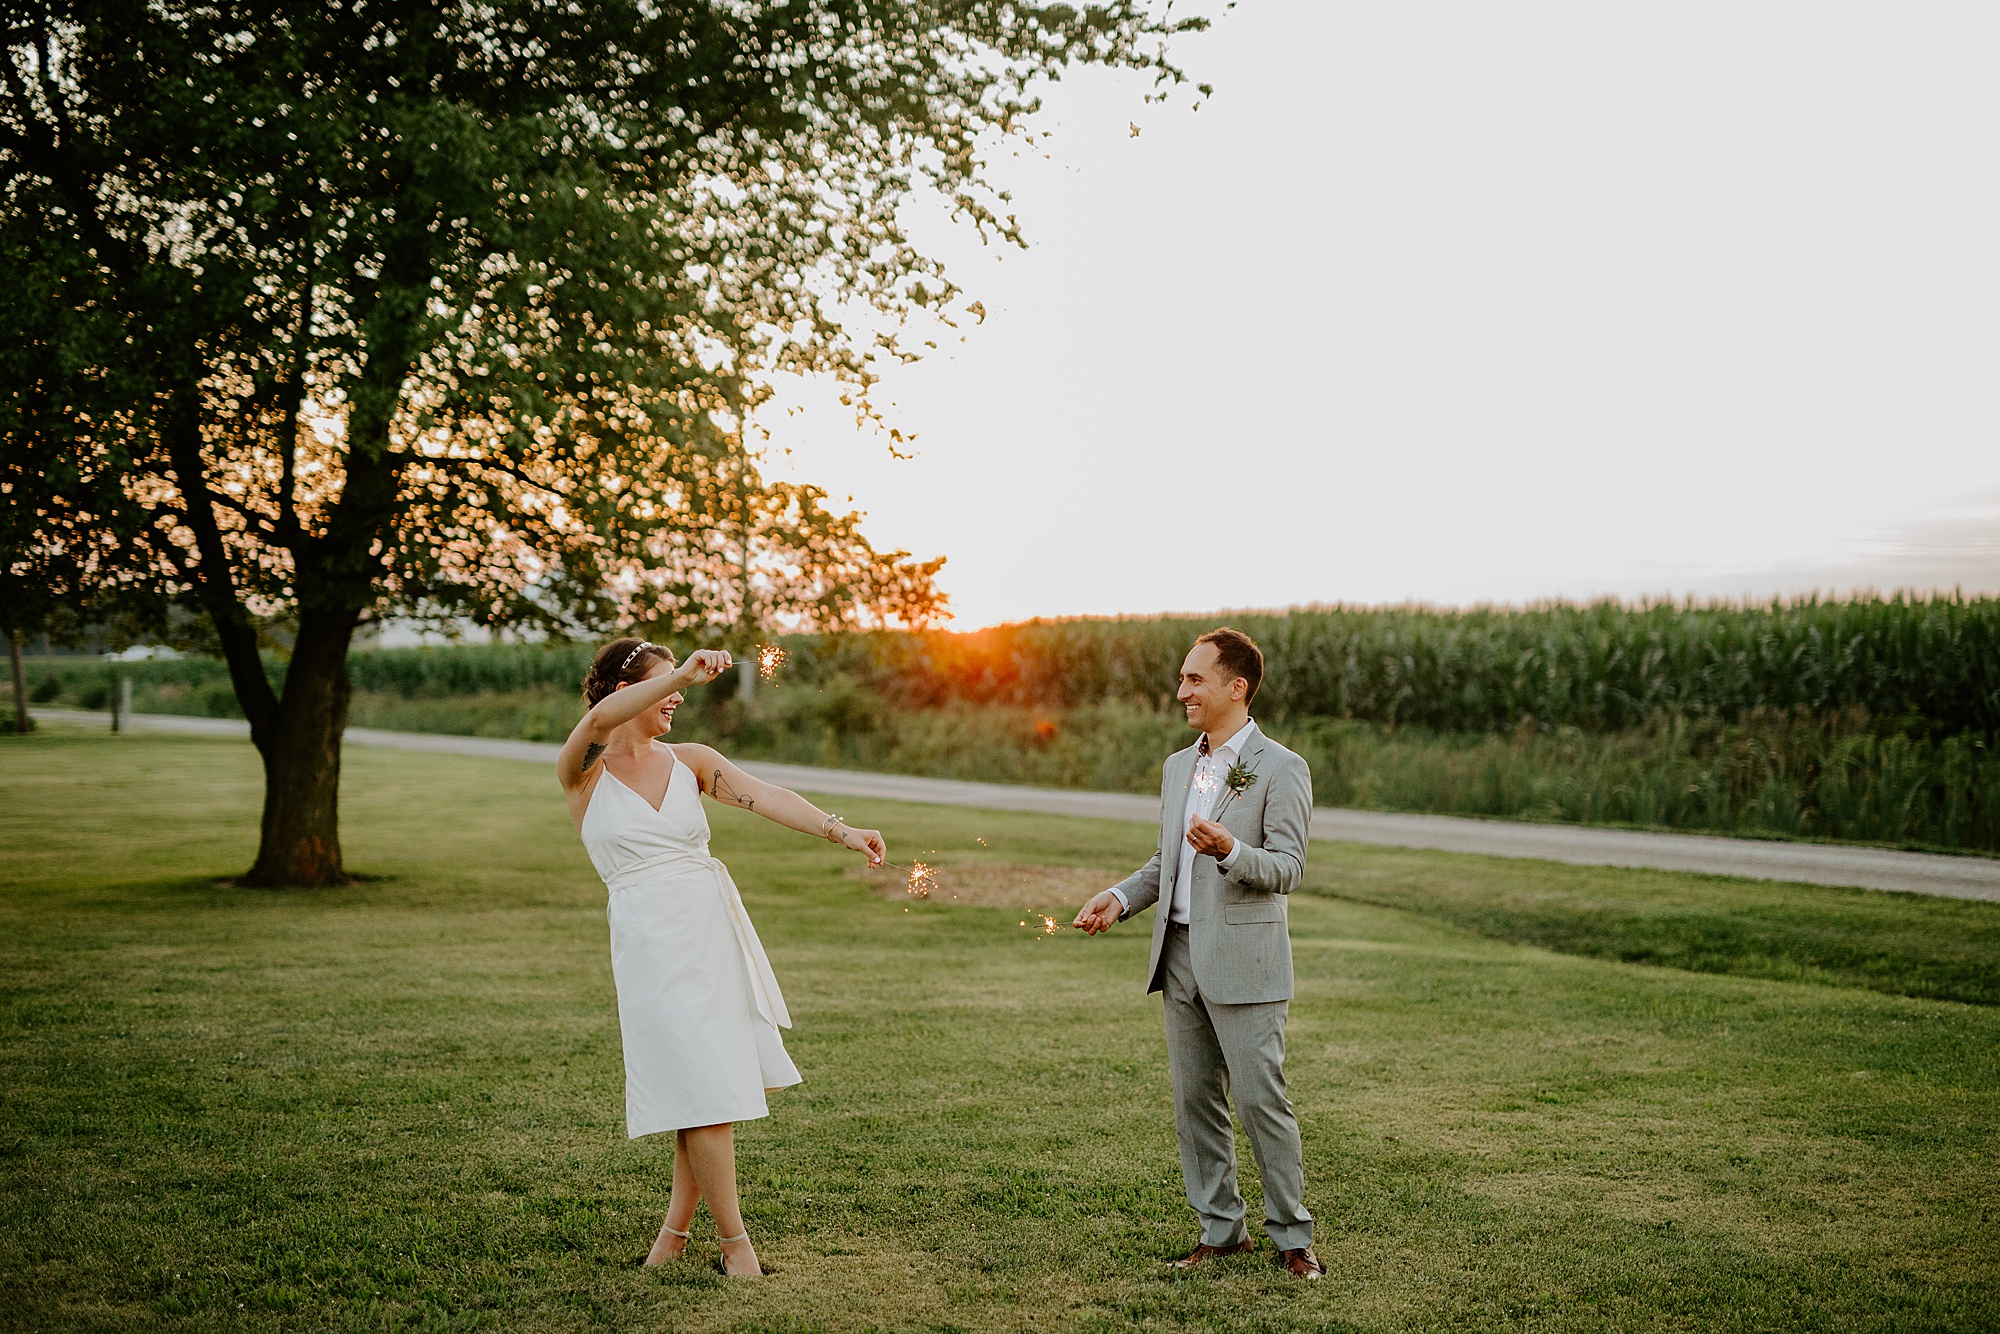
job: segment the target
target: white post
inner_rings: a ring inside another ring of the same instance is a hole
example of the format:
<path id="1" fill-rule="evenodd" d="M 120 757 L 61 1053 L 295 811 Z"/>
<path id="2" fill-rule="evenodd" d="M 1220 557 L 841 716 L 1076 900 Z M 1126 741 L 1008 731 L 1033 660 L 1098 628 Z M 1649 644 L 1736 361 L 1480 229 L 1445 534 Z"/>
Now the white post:
<path id="1" fill-rule="evenodd" d="M 17 716 L 16 727 L 19 732 L 26 733 L 32 730 L 33 723 L 28 710 L 28 698 L 20 645 L 20 634 L 17 630 L 9 634 L 10 660 L 13 690 Z"/>
<path id="2" fill-rule="evenodd" d="M 121 675 L 120 680 L 120 711 L 128 728 L 131 726 L 133 681 L 129 675 Z"/>

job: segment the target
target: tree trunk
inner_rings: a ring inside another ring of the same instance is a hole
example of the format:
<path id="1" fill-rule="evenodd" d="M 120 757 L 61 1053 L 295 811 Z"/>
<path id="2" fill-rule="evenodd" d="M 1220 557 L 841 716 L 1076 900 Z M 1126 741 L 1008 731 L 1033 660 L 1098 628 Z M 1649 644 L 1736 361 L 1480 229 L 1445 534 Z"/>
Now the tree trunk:
<path id="1" fill-rule="evenodd" d="M 345 664 L 357 619 L 352 613 L 302 613 L 298 634 L 275 719 L 258 742 L 266 778 L 260 849 L 256 862 L 240 883 L 257 887 L 328 887 L 349 883 L 343 864 L 338 827 L 338 797 L 341 751 L 350 693 Z"/>

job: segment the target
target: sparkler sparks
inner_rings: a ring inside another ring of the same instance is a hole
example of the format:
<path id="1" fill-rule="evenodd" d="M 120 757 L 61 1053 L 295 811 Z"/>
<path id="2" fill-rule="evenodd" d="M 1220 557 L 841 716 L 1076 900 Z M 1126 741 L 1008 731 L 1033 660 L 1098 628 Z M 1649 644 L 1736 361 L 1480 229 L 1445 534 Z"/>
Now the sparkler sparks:
<path id="1" fill-rule="evenodd" d="M 788 654 L 782 647 L 767 644 L 759 646 L 757 650 L 758 664 L 758 672 L 761 678 L 768 681 L 773 678 L 777 669 L 786 661 Z"/>
<path id="2" fill-rule="evenodd" d="M 1204 801 L 1214 793 L 1219 784 L 1212 767 L 1197 767 L 1192 784 L 1196 792 Z"/>
<path id="3" fill-rule="evenodd" d="M 937 868 L 917 860 L 909 868 L 906 891 L 911 897 L 928 900 L 939 884 Z"/>

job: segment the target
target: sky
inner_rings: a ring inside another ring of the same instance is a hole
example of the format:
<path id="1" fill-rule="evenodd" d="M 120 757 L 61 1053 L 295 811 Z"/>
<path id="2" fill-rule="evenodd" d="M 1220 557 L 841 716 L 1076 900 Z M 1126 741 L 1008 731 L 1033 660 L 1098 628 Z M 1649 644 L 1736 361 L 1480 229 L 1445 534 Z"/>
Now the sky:
<path id="1" fill-rule="evenodd" d="M 1416 601 L 1447 605 L 1613 596 L 1752 597 L 1906 587 L 2000 589 L 2000 5 L 1988 3 L 1399 3 L 1245 0 L 1173 54 L 1214 96 L 1147 105 L 1142 77 L 1082 70 L 1047 88 L 1039 145 L 994 159 L 1031 244 L 991 247 L 920 200 L 905 213 L 911 232 L 989 312 L 918 365 L 887 370 L 875 397 L 918 454 L 903 461 L 818 385 L 786 384 L 769 423 L 775 472 L 852 496 L 876 545 L 943 556 L 958 629 L 1040 616 Z"/>

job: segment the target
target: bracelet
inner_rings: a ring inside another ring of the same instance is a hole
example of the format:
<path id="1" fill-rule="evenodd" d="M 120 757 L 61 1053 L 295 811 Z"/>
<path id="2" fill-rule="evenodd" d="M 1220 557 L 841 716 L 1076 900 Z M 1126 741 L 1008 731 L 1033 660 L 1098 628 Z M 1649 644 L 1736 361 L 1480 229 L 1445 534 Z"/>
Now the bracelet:
<path id="1" fill-rule="evenodd" d="M 829 813 L 823 822 L 821 832 L 822 836 L 832 843 L 844 845 L 844 837 L 837 836 L 835 832 L 836 827 L 844 827 L 845 823 L 841 816 Z"/>

